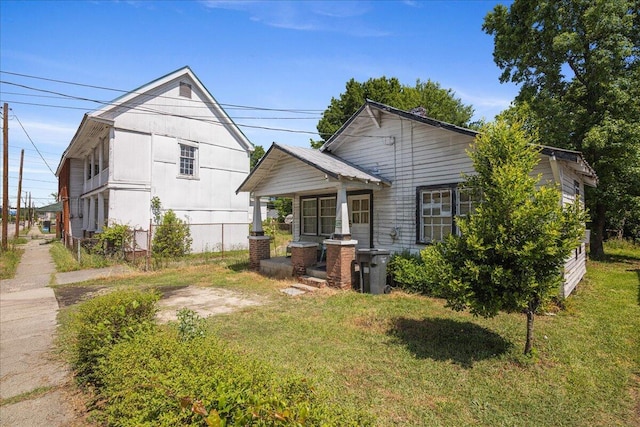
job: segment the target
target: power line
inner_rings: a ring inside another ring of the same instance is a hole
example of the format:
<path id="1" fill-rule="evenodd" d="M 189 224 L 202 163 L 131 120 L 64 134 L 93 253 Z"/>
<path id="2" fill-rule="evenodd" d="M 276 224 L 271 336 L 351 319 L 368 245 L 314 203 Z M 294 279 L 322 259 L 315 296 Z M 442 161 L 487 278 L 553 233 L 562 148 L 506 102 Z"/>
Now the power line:
<path id="1" fill-rule="evenodd" d="M 148 95 L 148 93 L 131 91 L 81 83 L 54 79 L 37 76 L 0 70 L 0 73 L 29 78 L 40 80 L 48 81 L 70 85 L 110 91 L 126 94 Z M 250 106 L 244 105 L 219 103 L 218 105 L 231 108 L 256 110 L 289 112 L 317 114 L 317 113 L 321 113 L 325 110 L 307 109 L 295 109 L 291 108 L 287 109 L 281 109 L 266 107 Z M 179 98 L 162 95 L 152 96 L 154 97 L 172 99 L 177 99 Z M 200 102 L 196 100 L 190 100 L 193 102 Z"/>
<path id="2" fill-rule="evenodd" d="M 55 174 L 44 157 L 39 150 L 31 138 L 26 130 L 17 116 L 14 111 L 13 117 L 15 117 L 18 123 L 19 123 L 25 134 L 29 140 L 40 156 L 42 160 L 50 171 L 55 177 Z M 12 108 L 11 111 L 13 111 Z"/>

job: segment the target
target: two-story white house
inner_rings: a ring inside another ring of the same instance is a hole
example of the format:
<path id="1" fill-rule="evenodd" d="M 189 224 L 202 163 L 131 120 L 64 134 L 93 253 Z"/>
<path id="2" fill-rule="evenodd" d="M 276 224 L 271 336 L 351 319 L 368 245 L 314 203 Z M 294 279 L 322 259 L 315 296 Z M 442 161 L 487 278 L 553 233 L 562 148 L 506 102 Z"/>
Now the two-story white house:
<path id="1" fill-rule="evenodd" d="M 190 223 L 193 252 L 220 249 L 222 241 L 226 248 L 247 247 L 249 197 L 245 194 L 236 194 L 235 190 L 248 175 L 252 145 L 189 67 L 184 67 L 144 85 L 114 100 L 98 110 L 85 115 L 69 145 L 63 154 L 56 173 L 59 180 L 59 195 L 64 204 L 61 220 L 65 238 L 90 236 L 101 231 L 106 224 L 116 223 L 147 230 L 152 219 L 151 198 L 158 196 L 164 210 L 172 209 L 178 217 Z M 144 247 L 146 242 L 137 241 L 138 245 Z"/>

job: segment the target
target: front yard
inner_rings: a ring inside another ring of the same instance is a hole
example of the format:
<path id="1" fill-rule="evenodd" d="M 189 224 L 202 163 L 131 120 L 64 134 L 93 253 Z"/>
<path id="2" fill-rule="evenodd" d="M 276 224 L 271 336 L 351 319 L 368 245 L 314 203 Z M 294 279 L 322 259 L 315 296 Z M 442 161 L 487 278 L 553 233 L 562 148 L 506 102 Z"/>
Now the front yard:
<path id="1" fill-rule="evenodd" d="M 503 425 L 640 426 L 640 248 L 615 248 L 608 247 L 609 259 L 604 262 L 590 262 L 588 276 L 566 303 L 566 309 L 536 318 L 536 356 L 528 359 L 521 355 L 525 334 L 525 315 L 502 314 L 490 320 L 445 309 L 443 301 L 399 292 L 377 296 L 327 290 L 292 298 L 276 291 L 286 283 L 270 280 L 231 265 L 213 264 L 139 275 L 110 285 L 167 286 L 192 285 L 221 287 L 266 297 L 268 303 L 229 314 L 209 318 L 208 325 L 211 332 L 248 357 L 268 364 L 283 374 L 297 374 L 316 379 L 338 400 L 348 401 L 374 416 L 379 426 L 400 425 Z"/>

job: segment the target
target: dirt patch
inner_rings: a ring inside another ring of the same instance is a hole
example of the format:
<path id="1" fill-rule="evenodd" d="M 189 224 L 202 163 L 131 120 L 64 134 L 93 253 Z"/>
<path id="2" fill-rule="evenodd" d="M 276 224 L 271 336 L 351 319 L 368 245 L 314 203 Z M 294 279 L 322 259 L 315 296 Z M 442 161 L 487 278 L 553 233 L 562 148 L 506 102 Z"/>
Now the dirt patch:
<path id="1" fill-rule="evenodd" d="M 153 288 L 161 294 L 161 298 L 158 304 L 159 308 L 158 321 L 165 322 L 175 320 L 177 311 L 186 307 L 205 317 L 212 315 L 227 314 L 248 307 L 261 305 L 266 302 L 266 298 L 255 295 L 247 295 L 233 290 L 183 285 L 184 286 L 162 286 Z M 112 291 L 117 288 L 102 286 L 67 286 L 55 288 L 55 295 L 60 308 L 64 308 Z"/>
<path id="2" fill-rule="evenodd" d="M 224 289 L 195 287 L 191 286 L 172 291 L 170 295 L 165 295 L 162 300 L 158 303 L 160 310 L 157 317 L 162 322 L 176 320 L 176 314 L 178 310 L 185 307 L 194 311 L 204 318 L 213 315 L 227 314 L 248 307 L 257 306 L 265 303 L 265 298 L 254 295 L 246 295 L 235 291 Z"/>

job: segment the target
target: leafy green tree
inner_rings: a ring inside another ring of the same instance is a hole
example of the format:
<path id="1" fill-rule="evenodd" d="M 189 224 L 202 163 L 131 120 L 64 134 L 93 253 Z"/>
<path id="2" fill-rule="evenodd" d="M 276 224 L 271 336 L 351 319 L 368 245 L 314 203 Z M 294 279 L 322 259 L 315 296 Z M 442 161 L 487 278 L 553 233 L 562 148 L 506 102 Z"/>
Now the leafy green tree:
<path id="1" fill-rule="evenodd" d="M 192 240 L 190 233 L 189 224 L 177 217 L 173 210 L 168 210 L 162 217 L 162 221 L 155 231 L 154 235 L 152 248 L 154 256 L 161 258 L 174 258 L 184 256 L 190 252 Z"/>
<path id="2" fill-rule="evenodd" d="M 466 177 L 465 188 L 481 191 L 483 201 L 470 216 L 457 218 L 460 234 L 451 236 L 441 244 L 429 247 L 422 254 L 425 265 L 430 265 L 433 279 L 441 284 L 441 295 L 445 297 L 449 306 L 456 310 L 470 309 L 473 314 L 488 317 L 495 316 L 499 311 L 514 312 L 525 312 L 527 317 L 527 333 L 525 355 L 532 352 L 534 315 L 546 298 L 558 292 L 566 259 L 579 244 L 584 231 L 584 211 L 579 202 L 562 206 L 561 192 L 555 187 L 537 185 L 541 177 L 530 176 L 539 159 L 539 149 L 529 143 L 520 127 L 500 121 L 485 126 L 470 152 L 477 175 Z"/>
<path id="3" fill-rule="evenodd" d="M 527 121 L 530 126 L 538 129 L 545 144 L 582 151 L 599 176 L 599 187 L 588 192 L 587 201 L 592 218 L 591 257 L 604 256 L 602 243 L 608 227 L 631 229 L 640 222 L 640 214 L 636 208 L 640 205 L 640 81 L 640 0 L 516 0 L 508 7 L 499 4 L 484 19 L 483 30 L 494 37 L 494 60 L 503 71 L 499 81 L 520 84 L 520 91 L 513 108 L 518 109 L 524 105 L 529 115 Z"/>
<path id="4" fill-rule="evenodd" d="M 409 110 L 420 106 L 425 108 L 429 117 L 461 126 L 468 126 L 474 111 L 472 106 L 464 105 L 451 89 L 444 89 L 437 83 L 430 80 L 426 82 L 417 81 L 414 87 L 402 85 L 397 78 L 388 78 L 384 76 L 379 78 L 372 78 L 363 83 L 358 82 L 353 78 L 346 83 L 346 90 L 337 98 L 332 98 L 329 106 L 324 112 L 322 117 L 317 126 L 318 131 L 322 140 L 318 141 L 311 140 L 312 147 L 318 148 L 346 122 L 364 103 L 368 99 L 405 110 Z"/>
<path id="5" fill-rule="evenodd" d="M 259 145 L 254 146 L 254 150 L 251 154 L 250 159 L 250 168 L 253 169 L 257 164 L 260 159 L 264 156 L 265 152 L 264 148 Z"/>
<path id="6" fill-rule="evenodd" d="M 292 213 L 292 198 L 287 198 L 279 197 L 274 200 L 273 204 L 274 208 L 278 211 L 278 221 L 283 222 L 286 216 Z"/>

